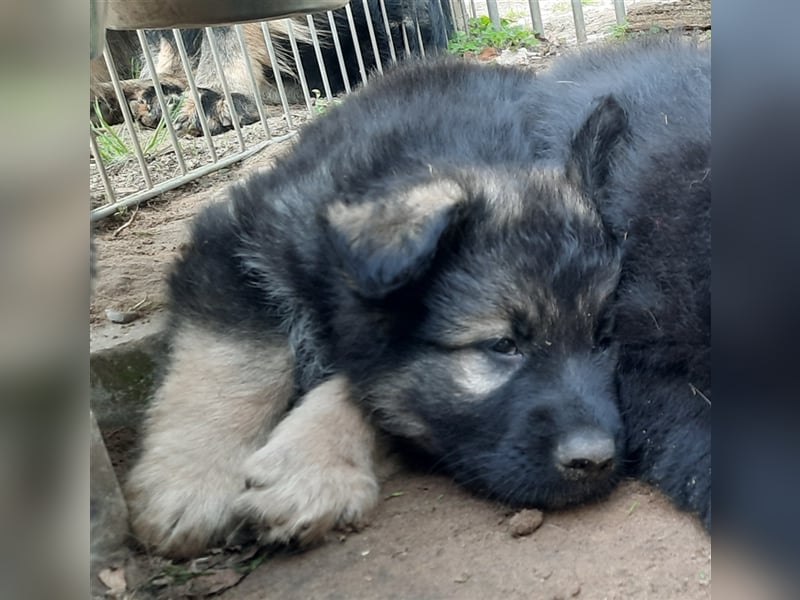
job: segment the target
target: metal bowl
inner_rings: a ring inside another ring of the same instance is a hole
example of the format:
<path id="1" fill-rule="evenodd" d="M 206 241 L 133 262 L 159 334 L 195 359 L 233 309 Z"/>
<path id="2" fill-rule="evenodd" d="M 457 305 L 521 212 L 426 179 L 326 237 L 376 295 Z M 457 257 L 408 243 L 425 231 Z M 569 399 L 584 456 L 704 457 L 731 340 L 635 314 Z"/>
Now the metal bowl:
<path id="1" fill-rule="evenodd" d="M 196 27 L 258 21 L 282 18 L 294 15 L 337 9 L 347 4 L 347 0 L 96 0 L 97 4 L 105 4 L 105 27 L 112 29 L 155 29 Z M 102 7 L 98 13 L 102 14 Z"/>

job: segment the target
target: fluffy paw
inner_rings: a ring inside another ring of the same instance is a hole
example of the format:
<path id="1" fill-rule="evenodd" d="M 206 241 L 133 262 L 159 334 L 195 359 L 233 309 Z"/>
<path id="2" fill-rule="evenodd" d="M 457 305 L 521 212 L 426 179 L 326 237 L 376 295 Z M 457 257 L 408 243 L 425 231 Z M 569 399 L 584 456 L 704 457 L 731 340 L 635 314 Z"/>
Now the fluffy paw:
<path id="1" fill-rule="evenodd" d="M 237 499 L 235 505 L 237 513 L 246 517 L 259 529 L 260 540 L 265 543 L 295 543 L 306 545 L 321 541 L 328 532 L 336 528 L 359 529 L 366 523 L 365 518 L 377 502 L 380 487 L 370 464 L 359 464 L 346 458 L 320 452 L 321 448 L 312 442 L 304 447 L 284 445 L 278 437 L 249 458 L 244 465 L 246 488 Z"/>
<path id="2" fill-rule="evenodd" d="M 211 135 L 217 135 L 234 128 L 233 121 L 224 95 L 214 90 L 198 87 L 201 103 Z M 198 113 L 191 93 L 187 90 L 184 94 L 182 102 L 175 118 L 175 127 L 184 134 L 192 136 L 202 136 L 203 132 Z M 232 93 L 231 95 L 241 126 L 251 124 L 259 120 L 258 110 L 254 102 L 247 96 L 237 93 Z"/>
<path id="3" fill-rule="evenodd" d="M 155 88 L 152 82 L 143 82 L 138 86 L 131 86 L 126 92 L 130 109 L 135 121 L 146 128 L 153 129 L 157 128 L 162 118 L 162 111 L 157 97 Z M 161 86 L 168 107 L 172 110 L 179 104 L 184 90 L 180 85 L 167 81 L 162 81 Z"/>
<path id="4" fill-rule="evenodd" d="M 235 526 L 232 505 L 240 488 L 227 476 L 208 472 L 202 473 L 192 469 L 175 469 L 170 460 L 151 461 L 143 460 L 134 469 L 125 487 L 128 502 L 132 532 L 138 541 L 160 554 L 179 558 L 196 556 L 215 543 L 222 540 Z"/>

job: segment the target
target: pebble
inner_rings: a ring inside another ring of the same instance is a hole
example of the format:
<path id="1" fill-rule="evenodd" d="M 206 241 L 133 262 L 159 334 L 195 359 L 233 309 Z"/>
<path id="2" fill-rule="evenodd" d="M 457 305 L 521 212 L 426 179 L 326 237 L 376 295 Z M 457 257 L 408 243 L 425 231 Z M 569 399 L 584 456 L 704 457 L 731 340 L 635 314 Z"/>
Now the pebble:
<path id="1" fill-rule="evenodd" d="M 107 318 L 113 323 L 124 324 L 129 323 L 141 317 L 141 314 L 136 311 L 122 311 L 111 309 L 106 309 L 105 313 Z"/>
<path id="2" fill-rule="evenodd" d="M 509 521 L 509 528 L 510 534 L 514 537 L 519 537 L 526 536 L 531 534 L 540 527 L 543 521 L 543 514 L 540 510 L 534 509 L 524 509 L 513 515 Z"/>

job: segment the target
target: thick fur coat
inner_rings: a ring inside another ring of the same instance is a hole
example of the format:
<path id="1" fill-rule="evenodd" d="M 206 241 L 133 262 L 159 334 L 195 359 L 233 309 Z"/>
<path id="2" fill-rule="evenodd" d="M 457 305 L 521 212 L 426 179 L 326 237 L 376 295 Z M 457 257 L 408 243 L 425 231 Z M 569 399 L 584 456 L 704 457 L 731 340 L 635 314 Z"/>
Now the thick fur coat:
<path id="1" fill-rule="evenodd" d="M 710 527 L 710 52 L 677 39 L 653 39 L 580 52 L 539 77 L 523 70 L 450 61 L 406 65 L 374 81 L 304 129 L 295 147 L 270 169 L 233 188 L 228 200 L 202 211 L 194 223 L 190 244 L 170 277 L 173 344 L 170 368 L 154 401 L 142 456 L 127 482 L 135 533 L 162 552 L 187 555 L 226 538 L 244 518 L 268 541 L 314 541 L 334 526 L 359 524 L 378 497 L 375 428 L 427 452 L 464 486 L 511 504 L 558 507 L 603 496 L 622 475 L 634 475 L 657 486 Z"/>

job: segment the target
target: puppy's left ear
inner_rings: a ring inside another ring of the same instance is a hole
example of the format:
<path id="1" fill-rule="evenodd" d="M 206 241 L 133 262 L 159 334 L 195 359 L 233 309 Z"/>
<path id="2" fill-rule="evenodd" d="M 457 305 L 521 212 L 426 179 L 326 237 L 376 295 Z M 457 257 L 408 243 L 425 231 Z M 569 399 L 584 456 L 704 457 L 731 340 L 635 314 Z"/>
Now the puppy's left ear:
<path id="1" fill-rule="evenodd" d="M 423 274 L 432 261 L 443 233 L 454 222 L 457 208 L 465 194 L 459 185 L 449 180 L 435 180 L 416 185 L 385 197 L 369 199 L 353 203 L 338 202 L 328 207 L 323 217 L 328 230 L 328 237 L 350 283 L 359 294 L 367 298 L 379 299 L 409 283 Z"/>
<path id="2" fill-rule="evenodd" d="M 629 125 L 627 114 L 614 95 L 607 95 L 597 100 L 589 115 L 572 139 L 570 157 L 567 164 L 567 177 L 591 198 L 596 199 L 608 180 L 610 174 L 615 151 L 630 138 Z"/>

